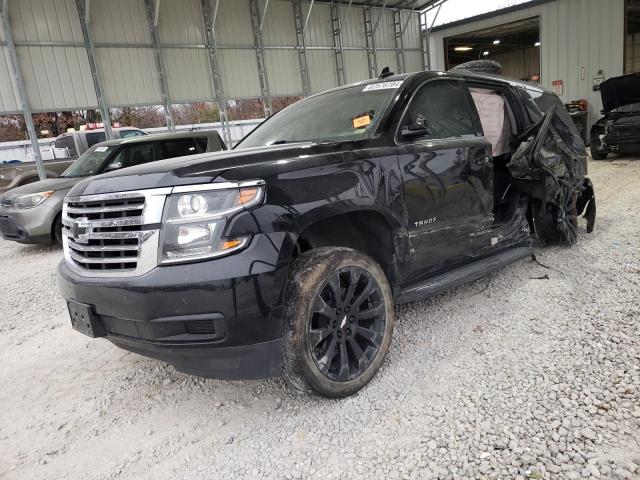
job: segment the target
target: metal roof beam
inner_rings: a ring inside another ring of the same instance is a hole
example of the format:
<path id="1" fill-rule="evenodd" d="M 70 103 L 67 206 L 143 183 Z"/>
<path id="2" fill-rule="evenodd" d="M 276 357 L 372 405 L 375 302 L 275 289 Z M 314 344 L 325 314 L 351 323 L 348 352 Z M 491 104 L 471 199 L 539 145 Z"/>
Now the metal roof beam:
<path id="1" fill-rule="evenodd" d="M 109 111 L 104 95 L 101 77 L 98 68 L 93 40 L 89 27 L 89 0 L 76 0 L 76 4 L 81 28 L 84 40 L 84 45 L 87 55 L 98 106 L 101 113 L 102 121 L 104 127 L 106 139 L 109 140 L 114 138 Z"/>
<path id="2" fill-rule="evenodd" d="M 310 17 L 311 12 L 314 4 L 314 0 L 311 0 L 310 4 L 309 9 L 306 16 L 305 21 L 302 28 L 303 34 L 306 29 L 307 24 Z"/>
<path id="3" fill-rule="evenodd" d="M 302 0 L 293 0 L 294 19 L 295 23 L 297 48 L 299 56 L 299 58 L 303 96 L 307 96 L 310 95 L 310 81 L 308 69 L 308 64 L 305 45 L 304 30 L 306 23 L 302 24 Z M 311 3 L 305 22 L 308 20 L 312 5 Z"/>
<path id="4" fill-rule="evenodd" d="M 161 52 L 158 28 L 158 20 L 159 0 L 145 0 L 145 4 L 147 15 L 149 29 L 152 43 L 152 47 L 154 54 L 156 69 L 159 81 L 159 85 L 163 107 L 166 125 L 170 132 L 175 132 L 175 127 L 170 106 L 171 104 L 169 97 L 164 65 Z"/>
<path id="5" fill-rule="evenodd" d="M 376 78 L 378 74 L 377 63 L 377 57 L 375 43 L 375 33 L 373 29 L 372 12 L 370 5 L 365 5 L 363 9 L 364 23 L 365 39 L 369 76 L 371 78 Z"/>
<path id="6" fill-rule="evenodd" d="M 349 0 L 346 11 L 345 11 L 344 15 L 340 21 L 339 26 L 339 30 L 342 31 L 342 27 L 348 15 L 353 2 L 353 0 Z"/>
<path id="7" fill-rule="evenodd" d="M 394 34 L 395 46 L 396 60 L 398 67 L 398 73 L 405 73 L 406 69 L 406 61 L 403 40 L 402 14 L 400 10 L 394 9 L 393 12 Z M 409 18 L 411 15 L 409 13 Z"/>
<path id="8" fill-rule="evenodd" d="M 334 49 L 336 65 L 336 69 L 338 85 L 344 85 L 346 82 L 346 75 L 344 61 L 344 54 L 341 24 L 337 2 L 332 2 L 330 5 L 330 10 L 332 25 L 334 44 Z M 351 4 L 350 0 L 349 4 Z"/>
<path id="9" fill-rule="evenodd" d="M 264 9 L 262 14 L 261 17 L 259 30 L 262 32 L 264 23 L 269 5 L 269 1 L 271 0 L 266 0 Z"/>
<path id="10" fill-rule="evenodd" d="M 219 67 L 217 55 L 217 45 L 215 37 L 215 22 L 220 0 L 216 0 L 215 6 L 212 13 L 210 0 L 201 0 L 201 8 L 204 22 L 205 30 L 206 45 L 211 76 L 213 84 L 214 100 L 218 108 L 220 121 L 222 123 L 223 137 L 229 149 L 230 148 L 232 139 L 227 116 L 227 102 L 223 87 L 222 76 Z"/>
<path id="11" fill-rule="evenodd" d="M 388 2 L 388 0 L 384 0 L 384 2 L 381 8 L 380 14 L 379 15 L 373 27 L 373 34 L 375 34 L 382 18 Z"/>
<path id="12" fill-rule="evenodd" d="M 257 0 L 249 0 L 251 15 L 252 28 L 254 41 L 253 47 L 256 52 L 256 58 L 258 70 L 261 91 L 261 95 L 263 102 L 263 109 L 266 117 L 269 117 L 272 113 L 272 105 L 267 73 L 265 64 L 263 43 L 262 38 L 262 33 L 260 30 L 260 14 L 257 2 Z"/>
<path id="13" fill-rule="evenodd" d="M 8 0 L 2 0 L 0 4 L 0 15 L 2 18 L 6 43 L 9 53 L 9 67 L 13 75 L 18 92 L 22 112 L 24 117 L 28 135 L 31 142 L 38 175 L 41 181 L 47 178 L 38 141 L 30 105 L 25 87 L 14 41 L 12 28 L 9 16 L 9 11 Z"/>

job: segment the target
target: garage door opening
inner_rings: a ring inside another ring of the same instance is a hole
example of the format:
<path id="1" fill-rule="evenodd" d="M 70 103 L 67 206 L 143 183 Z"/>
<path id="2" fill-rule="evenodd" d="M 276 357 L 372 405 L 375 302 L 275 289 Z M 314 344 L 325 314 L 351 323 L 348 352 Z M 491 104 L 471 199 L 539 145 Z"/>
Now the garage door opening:
<path id="1" fill-rule="evenodd" d="M 625 39 L 625 73 L 632 73 L 640 71 L 640 0 L 627 0 L 625 14 L 626 18 L 625 27 L 626 32 Z"/>
<path id="2" fill-rule="evenodd" d="M 465 62 L 481 59 L 488 59 L 498 61 L 502 66 L 504 75 L 517 79 L 540 82 L 540 21 L 538 16 L 527 19 L 445 38 L 445 48 L 446 68 L 448 69 Z"/>

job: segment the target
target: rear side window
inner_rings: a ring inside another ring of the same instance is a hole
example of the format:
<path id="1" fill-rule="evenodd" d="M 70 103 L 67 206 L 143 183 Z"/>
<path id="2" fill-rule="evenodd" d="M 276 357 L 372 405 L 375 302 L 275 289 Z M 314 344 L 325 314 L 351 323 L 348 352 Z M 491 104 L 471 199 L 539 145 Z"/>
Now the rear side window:
<path id="1" fill-rule="evenodd" d="M 77 156 L 77 152 L 73 136 L 69 135 L 70 136 L 65 136 L 57 139 L 54 144 L 55 148 L 66 148 L 68 152 L 71 157 Z"/>
<path id="2" fill-rule="evenodd" d="M 89 148 L 98 143 L 102 142 L 106 140 L 106 136 L 104 132 L 94 132 L 90 133 L 86 134 L 87 147 Z"/>
<path id="3" fill-rule="evenodd" d="M 198 147 L 194 138 L 187 138 L 183 139 L 178 139 L 159 142 L 162 153 L 162 157 L 163 159 L 178 157 L 199 153 Z"/>
<path id="4" fill-rule="evenodd" d="M 420 139 L 441 139 L 470 136 L 475 136 L 475 131 L 471 107 L 467 87 L 461 82 L 449 80 L 436 80 L 427 83 L 420 88 L 414 97 L 402 121 L 402 126 L 407 126 L 420 121 L 420 117 L 425 120 L 428 128 L 428 134 Z"/>
<path id="5" fill-rule="evenodd" d="M 145 133 L 139 130 L 120 130 L 119 132 L 120 138 L 125 138 L 143 136 L 144 134 Z"/>
<path id="6" fill-rule="evenodd" d="M 155 160 L 155 153 L 153 143 L 135 143 L 137 144 L 125 145 L 119 152 L 109 163 L 106 169 L 113 169 L 126 168 L 151 162 Z"/>
<path id="7" fill-rule="evenodd" d="M 205 152 L 207 151 L 208 141 L 206 137 L 199 137 L 195 139 L 195 140 L 197 144 L 200 149 L 200 152 Z"/>

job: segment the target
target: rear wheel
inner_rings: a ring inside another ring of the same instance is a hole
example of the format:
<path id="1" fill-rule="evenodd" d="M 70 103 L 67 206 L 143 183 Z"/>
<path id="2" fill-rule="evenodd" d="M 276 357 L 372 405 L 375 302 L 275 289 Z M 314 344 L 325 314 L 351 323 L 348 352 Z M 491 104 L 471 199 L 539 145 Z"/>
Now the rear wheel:
<path id="1" fill-rule="evenodd" d="M 360 252 L 348 248 L 326 247 L 307 252 L 294 262 L 288 284 L 285 309 L 284 374 L 291 384 L 302 390 L 311 390 L 324 396 L 335 398 L 344 397 L 355 393 L 367 384 L 379 369 L 389 349 L 394 324 L 394 303 L 390 288 L 384 272 L 374 260 Z"/>

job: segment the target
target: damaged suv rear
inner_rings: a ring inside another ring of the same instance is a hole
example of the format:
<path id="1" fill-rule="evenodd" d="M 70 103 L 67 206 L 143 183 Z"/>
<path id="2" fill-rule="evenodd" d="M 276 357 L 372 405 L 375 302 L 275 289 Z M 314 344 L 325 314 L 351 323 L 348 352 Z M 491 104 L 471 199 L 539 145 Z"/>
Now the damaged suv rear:
<path id="1" fill-rule="evenodd" d="M 594 160 L 601 160 L 606 159 L 609 153 L 627 154 L 640 152 L 640 73 L 633 73 L 627 75 L 611 78 L 600 85 L 600 89 L 603 106 L 603 116 L 591 127 L 591 155 Z"/>

